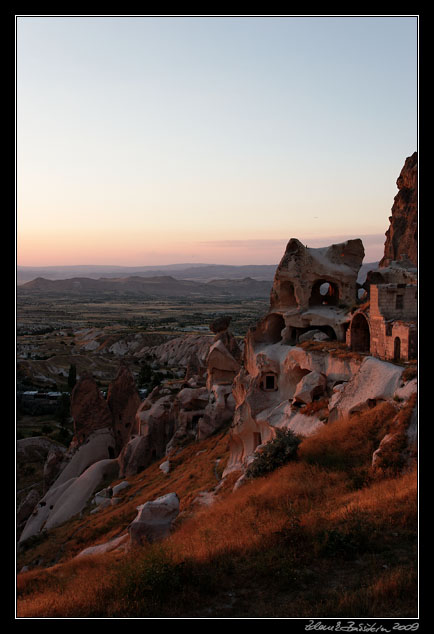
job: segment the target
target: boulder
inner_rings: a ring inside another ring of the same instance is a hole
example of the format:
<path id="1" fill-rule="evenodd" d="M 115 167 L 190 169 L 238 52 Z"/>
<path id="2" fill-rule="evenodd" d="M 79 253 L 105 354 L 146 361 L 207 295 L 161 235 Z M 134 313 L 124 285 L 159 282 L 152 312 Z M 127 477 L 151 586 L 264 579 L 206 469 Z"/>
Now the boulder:
<path id="1" fill-rule="evenodd" d="M 317 397 L 323 395 L 326 387 L 327 382 L 326 378 L 323 374 L 313 371 L 311 371 L 303 377 L 297 385 L 294 395 L 294 402 L 310 403 Z"/>
<path id="2" fill-rule="evenodd" d="M 144 470 L 149 463 L 149 441 L 147 437 L 137 435 L 131 437 L 128 443 L 125 445 L 118 458 L 120 472 L 119 473 L 120 477 L 126 477 L 135 475 Z"/>
<path id="3" fill-rule="evenodd" d="M 161 464 L 160 463 L 159 468 L 163 473 L 168 474 L 170 471 L 170 462 L 168 459 Z"/>
<path id="4" fill-rule="evenodd" d="M 104 543 L 89 547 L 80 552 L 76 557 L 77 558 L 105 553 L 115 550 L 121 549 L 127 545 L 129 537 L 127 532 L 123 534 Z"/>
<path id="5" fill-rule="evenodd" d="M 299 336 L 298 341 L 300 343 L 311 340 L 318 341 L 324 341 L 329 340 L 329 336 L 325 333 L 317 329 L 312 329 L 304 333 Z"/>
<path id="6" fill-rule="evenodd" d="M 117 496 L 120 492 L 130 487 L 130 483 L 128 481 L 124 480 L 116 485 L 112 488 L 112 492 L 113 496 Z"/>
<path id="7" fill-rule="evenodd" d="M 179 514 L 179 499 L 176 493 L 170 493 L 137 507 L 138 515 L 129 526 L 128 530 L 130 538 L 130 546 L 138 546 L 147 542 L 152 543 L 163 539 L 169 535 L 173 522 Z"/>
<path id="8" fill-rule="evenodd" d="M 335 392 L 329 402 L 330 415 L 329 423 L 341 417 L 363 410 L 373 405 L 378 401 L 392 399 L 401 381 L 403 368 L 394 364 L 383 361 L 373 357 L 366 357 L 362 363 L 358 372 L 348 381 L 340 392 Z"/>

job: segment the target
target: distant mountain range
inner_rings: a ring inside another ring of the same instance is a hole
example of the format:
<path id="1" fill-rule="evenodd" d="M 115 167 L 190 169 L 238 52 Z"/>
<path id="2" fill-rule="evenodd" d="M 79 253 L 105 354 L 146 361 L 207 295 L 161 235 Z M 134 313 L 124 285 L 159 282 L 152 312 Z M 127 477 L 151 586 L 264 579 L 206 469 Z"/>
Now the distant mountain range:
<path id="1" fill-rule="evenodd" d="M 269 298 L 272 284 L 271 280 L 265 281 L 255 280 L 251 278 L 218 280 L 211 281 L 204 283 L 199 281 L 179 279 L 167 275 L 153 277 L 133 276 L 118 278 L 107 278 L 93 279 L 85 277 L 78 277 L 62 280 L 51 280 L 40 277 L 18 286 L 18 294 L 43 294 L 100 295 L 135 295 L 152 298 L 161 297 L 179 297 L 192 298 L 205 297 L 218 299 L 223 297 L 252 298 Z"/>
<path id="2" fill-rule="evenodd" d="M 49 280 L 83 279 L 88 278 L 98 280 L 109 279 L 150 278 L 165 277 L 169 275 L 172 279 L 208 282 L 216 279 L 225 280 L 242 280 L 248 278 L 259 281 L 272 281 L 277 267 L 277 263 L 268 265 L 229 265 L 183 263 L 156 267 L 149 266 L 135 267 L 128 267 L 105 265 L 58 266 L 46 267 L 17 267 L 17 284 L 21 285 L 37 278 L 43 278 Z M 366 276 L 367 271 L 378 267 L 378 262 L 363 264 L 360 270 L 358 280 L 362 283 Z"/>

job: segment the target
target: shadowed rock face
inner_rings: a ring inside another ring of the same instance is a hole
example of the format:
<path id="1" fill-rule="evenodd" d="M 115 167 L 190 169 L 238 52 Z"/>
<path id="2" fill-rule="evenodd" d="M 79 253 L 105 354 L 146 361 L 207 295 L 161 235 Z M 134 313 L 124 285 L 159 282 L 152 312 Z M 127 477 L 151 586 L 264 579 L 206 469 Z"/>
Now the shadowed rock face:
<path id="1" fill-rule="evenodd" d="M 112 415 L 110 410 L 94 379 L 89 375 L 84 375 L 76 384 L 71 395 L 71 413 L 74 423 L 74 433 L 77 440 L 80 443 L 85 441 L 93 431 L 104 428 L 112 428 Z"/>
<path id="2" fill-rule="evenodd" d="M 386 233 L 386 240 L 384 250 L 384 256 L 380 262 L 379 267 L 388 267 L 392 261 L 398 261 L 405 255 L 413 266 L 417 266 L 417 220 L 418 191 L 417 180 L 417 151 L 407 158 L 396 183 L 399 191 L 395 197 L 390 218 L 390 226 Z"/>
<path id="3" fill-rule="evenodd" d="M 107 403 L 113 418 L 113 431 L 116 443 L 118 453 L 128 441 L 134 426 L 136 413 L 140 405 L 141 401 L 137 391 L 134 379 L 130 371 L 126 365 L 122 364 L 114 381 L 109 386 L 107 397 Z"/>

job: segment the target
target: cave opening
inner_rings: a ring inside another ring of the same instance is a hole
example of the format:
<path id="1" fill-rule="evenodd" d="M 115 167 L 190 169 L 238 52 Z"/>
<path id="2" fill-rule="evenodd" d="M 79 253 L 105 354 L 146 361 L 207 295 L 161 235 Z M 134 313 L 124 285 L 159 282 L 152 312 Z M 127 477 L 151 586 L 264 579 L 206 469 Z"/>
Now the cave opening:
<path id="1" fill-rule="evenodd" d="M 370 352 L 370 331 L 368 322 L 363 313 L 358 313 L 353 319 L 350 326 L 351 344 L 351 350 L 361 352 Z"/>
<path id="2" fill-rule="evenodd" d="M 337 284 L 324 279 L 321 279 L 316 281 L 312 287 L 311 294 L 309 301 L 309 306 L 318 306 L 323 305 L 336 306 L 339 302 L 339 288 Z"/>

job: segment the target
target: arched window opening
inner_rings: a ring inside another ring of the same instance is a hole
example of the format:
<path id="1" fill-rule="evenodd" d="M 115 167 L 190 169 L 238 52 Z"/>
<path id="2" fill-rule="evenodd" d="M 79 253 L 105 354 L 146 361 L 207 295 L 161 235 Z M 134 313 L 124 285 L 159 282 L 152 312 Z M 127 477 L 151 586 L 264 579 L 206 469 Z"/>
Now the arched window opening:
<path id="1" fill-rule="evenodd" d="M 356 314 L 351 323 L 351 329 L 350 333 L 351 337 L 351 350 L 361 352 L 370 352 L 370 334 L 369 325 L 367 320 L 363 313 Z"/>
<path id="2" fill-rule="evenodd" d="M 318 281 L 313 285 L 309 302 L 309 306 L 319 306 L 323 305 L 336 306 L 339 302 L 339 290 L 338 285 L 323 279 Z"/>

